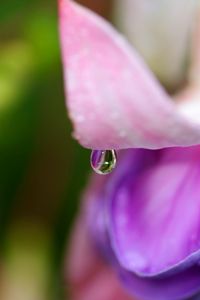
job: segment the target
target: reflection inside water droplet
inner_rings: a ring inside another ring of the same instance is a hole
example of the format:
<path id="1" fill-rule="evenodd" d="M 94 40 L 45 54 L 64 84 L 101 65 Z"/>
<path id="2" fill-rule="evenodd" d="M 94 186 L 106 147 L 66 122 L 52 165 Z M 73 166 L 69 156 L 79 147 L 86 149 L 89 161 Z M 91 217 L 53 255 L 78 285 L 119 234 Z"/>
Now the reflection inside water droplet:
<path id="1" fill-rule="evenodd" d="M 90 162 L 92 167 L 95 172 L 101 175 L 105 175 L 111 173 L 116 166 L 117 160 L 117 155 L 115 150 L 93 150 L 91 154 Z"/>

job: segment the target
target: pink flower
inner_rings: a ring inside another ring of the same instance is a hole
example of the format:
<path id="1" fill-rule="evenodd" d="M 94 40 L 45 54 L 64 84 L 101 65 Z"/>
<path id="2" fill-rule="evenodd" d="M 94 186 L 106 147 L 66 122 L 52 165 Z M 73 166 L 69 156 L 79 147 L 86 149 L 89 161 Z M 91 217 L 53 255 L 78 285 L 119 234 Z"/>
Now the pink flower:
<path id="1" fill-rule="evenodd" d="M 83 216 L 80 216 L 78 221 L 73 232 L 70 250 L 66 261 L 67 265 L 66 269 L 67 271 L 66 277 L 66 281 L 70 283 L 70 288 L 69 290 L 71 297 L 70 299 L 77 300 L 100 300 L 104 299 L 111 300 L 130 300 L 134 297 L 129 296 L 125 290 L 121 287 L 119 282 L 115 274 L 111 268 L 104 262 L 94 250 L 94 247 L 88 234 L 87 226 L 86 225 L 87 223 Z"/>
<path id="2" fill-rule="evenodd" d="M 68 0 L 60 0 L 60 29 L 65 78 L 65 85 L 69 114 L 73 122 L 75 131 L 74 136 L 83 146 L 93 149 L 121 149 L 137 147 L 152 149 L 175 146 L 188 146 L 200 143 L 200 122 L 195 122 L 191 112 L 187 110 L 187 116 L 183 116 L 184 103 L 177 105 L 164 90 L 136 52 L 130 46 L 125 39 L 103 20 L 87 10 Z"/>
<path id="3" fill-rule="evenodd" d="M 119 33 L 99 17 L 71 1 L 60 0 L 60 26 L 65 78 L 65 86 L 68 97 L 67 104 L 75 129 L 74 136 L 84 147 L 95 149 L 135 149 L 123 151 L 120 155 L 118 167 L 114 173 L 105 178 L 94 177 L 86 193 L 83 207 L 72 245 L 69 272 L 73 299 L 121 299 L 132 299 L 121 288 L 113 272 L 117 273 L 123 283 L 132 295 L 137 295 L 140 299 L 167 300 L 183 299 L 200 292 L 200 269 L 199 265 L 200 251 L 199 234 L 200 230 L 199 213 L 200 202 L 198 181 L 200 177 L 199 165 L 200 147 L 200 106 L 198 100 L 200 95 L 199 80 L 199 39 L 195 38 L 195 43 L 189 85 L 177 95 L 175 101 L 168 95 L 136 52 Z"/>

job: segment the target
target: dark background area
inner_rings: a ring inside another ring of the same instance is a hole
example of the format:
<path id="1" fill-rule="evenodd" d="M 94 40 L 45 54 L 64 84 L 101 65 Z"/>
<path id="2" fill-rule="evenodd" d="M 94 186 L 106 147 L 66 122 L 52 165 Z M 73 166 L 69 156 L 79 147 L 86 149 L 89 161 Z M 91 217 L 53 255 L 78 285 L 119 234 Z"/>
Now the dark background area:
<path id="1" fill-rule="evenodd" d="M 71 125 L 66 112 L 64 100 L 62 68 L 59 44 L 57 10 L 57 2 L 52 0 L 29 1 L 19 0 L 1 1 L 0 8 L 0 245 L 1 249 L 0 264 L 0 299 L 4 300 L 13 299 L 27 300 L 32 299 L 63 299 L 62 290 L 66 284 L 63 280 L 63 260 L 71 225 L 78 207 L 79 197 L 87 180 L 90 168 L 89 163 L 90 152 L 80 147 L 71 137 Z M 99 0 L 95 1 L 80 1 L 108 17 L 111 2 Z"/>

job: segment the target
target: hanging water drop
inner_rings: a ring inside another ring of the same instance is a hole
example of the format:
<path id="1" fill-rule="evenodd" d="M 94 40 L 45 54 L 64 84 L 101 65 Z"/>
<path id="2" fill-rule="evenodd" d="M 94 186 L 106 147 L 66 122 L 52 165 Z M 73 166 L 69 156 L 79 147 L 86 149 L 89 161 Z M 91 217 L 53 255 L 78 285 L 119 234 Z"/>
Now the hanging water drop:
<path id="1" fill-rule="evenodd" d="M 114 169 L 116 167 L 117 159 L 116 151 L 114 150 L 93 150 L 91 154 L 90 160 L 91 166 L 95 172 L 101 175 L 105 175 L 111 173 Z"/>

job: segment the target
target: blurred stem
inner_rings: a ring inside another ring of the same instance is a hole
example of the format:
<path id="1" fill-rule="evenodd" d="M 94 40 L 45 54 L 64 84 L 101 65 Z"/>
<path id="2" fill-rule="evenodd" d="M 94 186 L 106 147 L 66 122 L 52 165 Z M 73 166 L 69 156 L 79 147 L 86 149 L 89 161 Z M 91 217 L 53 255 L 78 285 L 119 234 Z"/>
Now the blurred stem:
<path id="1" fill-rule="evenodd" d="M 53 296 L 53 299 L 62 299 L 62 296 L 58 294 L 63 292 L 63 279 L 64 275 L 63 262 L 64 260 L 67 241 L 72 223 L 75 215 L 78 210 L 79 204 L 79 198 L 85 184 L 86 184 L 89 166 L 89 151 L 84 149 L 73 142 L 72 148 L 74 153 L 71 153 L 71 165 L 69 168 L 70 175 L 66 189 L 66 193 L 57 216 L 57 220 L 54 232 L 54 270 L 55 270 L 53 280 L 55 283 L 57 280 L 57 287 Z"/>

